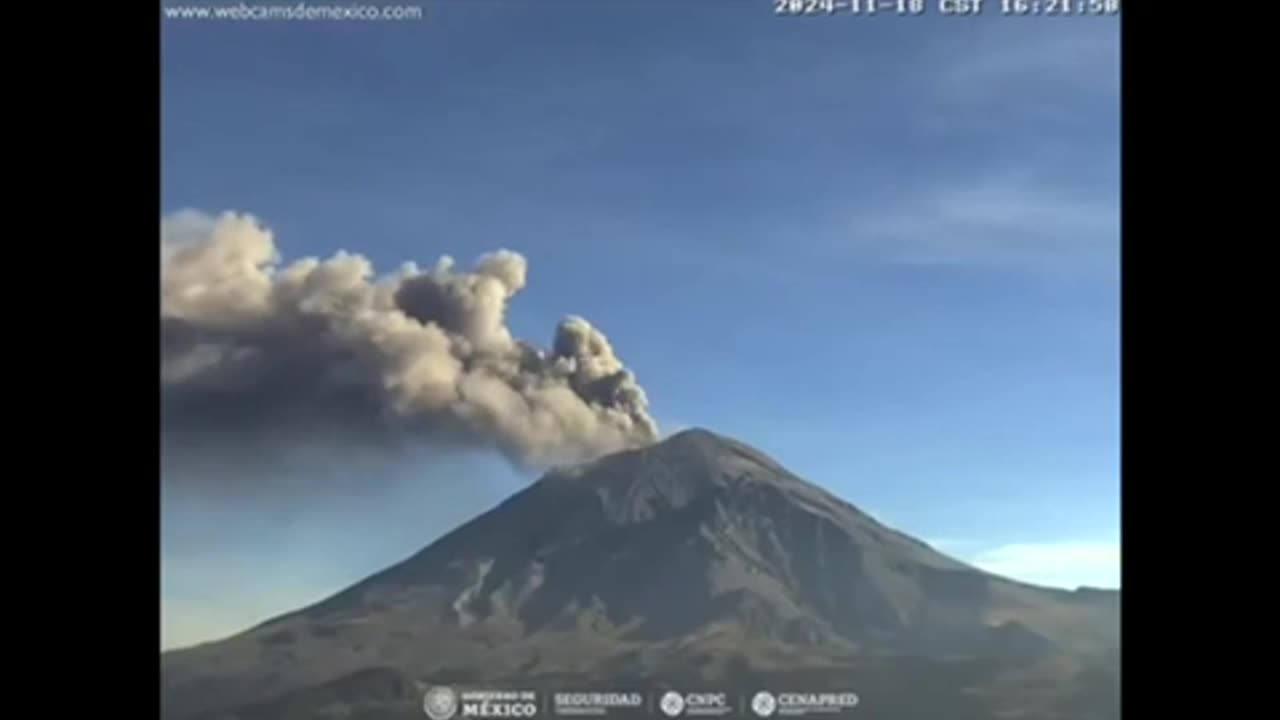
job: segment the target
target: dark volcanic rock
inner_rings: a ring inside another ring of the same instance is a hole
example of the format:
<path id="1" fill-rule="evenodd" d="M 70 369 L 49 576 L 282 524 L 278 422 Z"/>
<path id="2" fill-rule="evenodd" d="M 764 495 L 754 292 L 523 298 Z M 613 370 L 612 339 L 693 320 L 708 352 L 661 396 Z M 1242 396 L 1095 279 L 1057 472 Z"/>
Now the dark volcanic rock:
<path id="1" fill-rule="evenodd" d="M 226 641 L 163 655 L 165 716 L 177 719 L 230 707 L 269 709 L 287 718 L 345 697 L 368 712 L 392 711 L 403 698 L 394 692 L 370 701 L 349 680 L 382 667 L 408 698 L 419 691 L 407 683 L 579 680 L 652 682 L 663 677 L 735 680 L 784 672 L 850 678 L 855 666 L 866 682 L 887 689 L 913 686 L 908 664 L 888 658 L 919 658 L 932 674 L 951 672 L 953 660 L 970 658 L 969 670 L 995 682 L 1004 670 L 1030 667 L 1057 657 L 1085 663 L 1114 654 L 1118 645 L 1118 592 L 1094 590 L 1060 591 L 1013 582 L 968 566 L 884 525 L 747 446 L 702 430 L 690 430 L 650 447 L 611 455 L 587 465 L 557 470 L 409 558 L 312 607 L 301 609 Z M 952 707 L 978 702 L 957 686 Z"/>

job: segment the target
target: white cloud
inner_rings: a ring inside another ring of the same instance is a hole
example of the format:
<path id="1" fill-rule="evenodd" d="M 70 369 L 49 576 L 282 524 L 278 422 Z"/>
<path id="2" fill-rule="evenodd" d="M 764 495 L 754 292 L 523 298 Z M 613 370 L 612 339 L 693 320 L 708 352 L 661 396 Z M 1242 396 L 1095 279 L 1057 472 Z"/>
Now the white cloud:
<path id="1" fill-rule="evenodd" d="M 1085 198 L 1070 189 L 1039 180 L 1029 173 L 1004 173 L 958 185 L 927 186 L 913 193 L 904 203 L 854 218 L 848 234 L 855 245 L 869 245 L 892 261 L 911 264 L 1064 267 L 1081 264 L 1113 263 L 1118 259 L 1119 237 L 1119 211 L 1115 203 L 1099 197 Z"/>
<path id="2" fill-rule="evenodd" d="M 1117 95 L 1120 88 L 1120 46 L 1118 28 L 1082 25 L 1065 32 L 1055 27 L 1052 32 L 1004 33 L 995 25 L 992 34 L 981 36 L 979 47 L 951 48 L 946 58 L 935 63 L 934 91 L 937 98 L 951 103 L 982 105 L 1016 92 L 1043 91 L 1057 97 L 1065 104 L 1083 95 Z"/>
<path id="3" fill-rule="evenodd" d="M 977 567 L 999 575 L 1034 584 L 1073 589 L 1079 586 L 1119 588 L 1121 580 L 1121 544 L 1115 541 L 1087 542 L 1068 541 L 1052 543 L 1016 543 L 990 547 L 967 555 L 966 560 Z"/>

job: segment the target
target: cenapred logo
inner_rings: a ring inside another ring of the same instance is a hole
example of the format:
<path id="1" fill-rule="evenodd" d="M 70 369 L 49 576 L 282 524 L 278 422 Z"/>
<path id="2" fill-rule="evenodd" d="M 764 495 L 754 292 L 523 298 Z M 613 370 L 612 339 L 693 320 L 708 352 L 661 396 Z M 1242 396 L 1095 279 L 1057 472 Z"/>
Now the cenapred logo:
<path id="1" fill-rule="evenodd" d="M 765 718 L 775 714 L 791 717 L 798 717 L 812 714 L 823 715 L 838 714 L 855 707 L 860 703 L 856 693 L 850 692 L 782 692 L 776 693 L 761 691 L 755 694 L 751 701 L 752 711 L 759 717 Z"/>
<path id="2" fill-rule="evenodd" d="M 458 701 L 456 693 L 450 687 L 437 686 L 428 689 L 424 696 L 423 707 L 425 714 L 432 720 L 449 720 L 457 713 Z"/>
<path id="3" fill-rule="evenodd" d="M 769 717 L 777 710 L 777 701 L 772 693 L 765 691 L 759 691 L 753 697 L 751 703 L 752 710 L 758 717 Z"/>

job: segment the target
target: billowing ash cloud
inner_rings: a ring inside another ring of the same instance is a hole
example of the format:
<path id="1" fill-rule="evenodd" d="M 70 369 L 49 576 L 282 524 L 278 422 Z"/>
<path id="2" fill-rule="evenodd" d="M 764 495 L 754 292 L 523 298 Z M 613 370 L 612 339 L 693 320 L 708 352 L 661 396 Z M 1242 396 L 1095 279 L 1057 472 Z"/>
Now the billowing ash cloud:
<path id="1" fill-rule="evenodd" d="M 589 459 L 606 452 L 652 442 L 658 435 L 644 392 L 614 352 L 604 334 L 579 317 L 562 320 L 548 352 L 513 337 L 504 320 L 507 304 L 526 285 L 527 263 L 520 254 L 503 250 L 480 257 L 471 270 L 458 270 L 447 256 L 426 271 L 408 263 L 395 273 L 377 278 L 369 259 L 342 252 L 327 260 L 305 258 L 283 265 L 271 233 L 250 216 L 227 213 L 216 218 L 185 211 L 161 221 L 162 434 L 217 452 L 238 439 L 251 438 L 257 452 L 271 452 L 272 445 L 306 443 L 342 447 L 342 443 L 421 441 L 494 445 L 520 466 L 533 467 Z"/>

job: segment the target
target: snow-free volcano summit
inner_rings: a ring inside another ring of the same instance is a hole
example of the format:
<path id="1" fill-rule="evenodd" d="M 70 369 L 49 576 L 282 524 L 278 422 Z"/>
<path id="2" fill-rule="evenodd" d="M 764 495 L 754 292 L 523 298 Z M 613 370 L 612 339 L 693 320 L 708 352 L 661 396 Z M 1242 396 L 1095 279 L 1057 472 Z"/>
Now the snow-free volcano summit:
<path id="1" fill-rule="evenodd" d="M 408 558 L 313 606 L 300 609 L 226 640 L 162 654 L 164 717 L 173 720 L 204 718 L 421 718 L 422 691 L 433 683 L 560 687 L 758 686 L 853 689 L 867 718 L 1118 718 L 1119 592 L 1088 589 L 1056 590 L 1015 582 L 964 564 L 876 520 L 745 444 L 696 428 L 643 448 L 621 451 L 589 463 L 558 469 Z"/>

